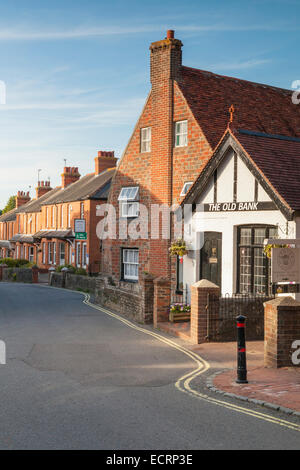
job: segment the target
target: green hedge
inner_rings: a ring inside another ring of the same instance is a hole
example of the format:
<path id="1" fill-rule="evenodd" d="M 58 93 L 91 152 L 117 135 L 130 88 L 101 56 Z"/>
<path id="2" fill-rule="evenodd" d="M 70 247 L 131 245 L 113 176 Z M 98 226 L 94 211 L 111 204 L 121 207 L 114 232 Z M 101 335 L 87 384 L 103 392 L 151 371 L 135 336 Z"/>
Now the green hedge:
<path id="1" fill-rule="evenodd" d="M 0 260 L 0 264 L 6 264 L 8 267 L 13 268 L 28 267 L 32 267 L 33 263 L 32 263 L 25 259 L 21 259 L 5 258 L 1 258 Z"/>

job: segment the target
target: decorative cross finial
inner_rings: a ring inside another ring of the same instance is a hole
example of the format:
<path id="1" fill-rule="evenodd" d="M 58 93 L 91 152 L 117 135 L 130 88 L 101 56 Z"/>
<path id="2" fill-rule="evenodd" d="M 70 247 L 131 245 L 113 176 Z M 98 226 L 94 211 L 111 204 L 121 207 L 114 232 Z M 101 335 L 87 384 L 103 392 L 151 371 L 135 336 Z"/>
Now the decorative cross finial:
<path id="1" fill-rule="evenodd" d="M 232 123 L 233 121 L 233 116 L 235 109 L 233 104 L 232 103 L 229 109 L 230 117 L 230 121 L 228 122 Z"/>

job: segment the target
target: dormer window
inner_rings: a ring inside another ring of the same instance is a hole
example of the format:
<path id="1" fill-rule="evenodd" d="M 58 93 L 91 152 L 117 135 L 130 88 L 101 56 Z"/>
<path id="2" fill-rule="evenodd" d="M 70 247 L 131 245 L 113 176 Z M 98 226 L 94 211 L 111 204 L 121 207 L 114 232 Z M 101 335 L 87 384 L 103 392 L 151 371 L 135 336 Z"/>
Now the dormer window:
<path id="1" fill-rule="evenodd" d="M 175 123 L 175 147 L 178 147 L 187 146 L 187 120 L 183 121 L 180 121 Z"/>
<path id="2" fill-rule="evenodd" d="M 136 187 L 124 187 L 122 188 L 120 193 L 118 199 L 120 202 L 120 206 L 121 216 L 124 217 L 138 217 L 139 213 L 139 204 L 138 200 L 139 194 L 139 188 L 138 186 Z"/>
<path id="3" fill-rule="evenodd" d="M 182 190 L 180 194 L 180 196 L 185 196 L 191 187 L 193 183 L 194 182 L 185 182 L 183 186 Z"/>
<path id="4" fill-rule="evenodd" d="M 140 144 L 141 150 L 140 148 L 141 153 L 146 152 L 150 152 L 151 150 L 151 127 L 146 127 L 148 128 L 142 128 L 141 131 L 141 146 Z"/>

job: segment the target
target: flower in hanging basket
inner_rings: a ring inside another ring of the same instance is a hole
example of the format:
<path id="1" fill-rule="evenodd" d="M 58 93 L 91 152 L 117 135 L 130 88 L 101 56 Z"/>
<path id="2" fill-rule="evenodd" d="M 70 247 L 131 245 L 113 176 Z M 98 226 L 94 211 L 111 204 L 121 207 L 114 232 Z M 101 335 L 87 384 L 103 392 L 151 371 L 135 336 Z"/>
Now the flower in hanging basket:
<path id="1" fill-rule="evenodd" d="M 180 239 L 176 240 L 171 243 L 171 247 L 169 248 L 170 256 L 177 256 L 182 257 L 188 253 L 188 252 L 185 241 L 183 239 Z"/>

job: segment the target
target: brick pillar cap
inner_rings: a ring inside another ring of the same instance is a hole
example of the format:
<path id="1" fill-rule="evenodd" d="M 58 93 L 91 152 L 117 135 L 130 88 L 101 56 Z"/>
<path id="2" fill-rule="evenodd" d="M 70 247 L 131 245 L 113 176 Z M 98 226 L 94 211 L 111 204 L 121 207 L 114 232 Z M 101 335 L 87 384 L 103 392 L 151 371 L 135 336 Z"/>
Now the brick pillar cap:
<path id="1" fill-rule="evenodd" d="M 286 296 L 282 297 L 278 297 L 264 303 L 264 306 L 269 305 L 280 308 L 284 308 L 288 307 L 289 309 L 292 308 L 298 309 L 300 306 L 300 302 L 299 302 L 295 300 L 290 296 Z"/>
<path id="2" fill-rule="evenodd" d="M 192 287 L 199 288 L 218 288 L 220 287 L 210 281 L 206 279 L 202 279 L 192 285 Z"/>
<path id="3" fill-rule="evenodd" d="M 142 275 L 142 279 L 147 280 L 153 280 L 154 278 L 155 277 L 151 274 L 149 273 L 143 273 Z"/>

